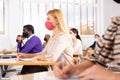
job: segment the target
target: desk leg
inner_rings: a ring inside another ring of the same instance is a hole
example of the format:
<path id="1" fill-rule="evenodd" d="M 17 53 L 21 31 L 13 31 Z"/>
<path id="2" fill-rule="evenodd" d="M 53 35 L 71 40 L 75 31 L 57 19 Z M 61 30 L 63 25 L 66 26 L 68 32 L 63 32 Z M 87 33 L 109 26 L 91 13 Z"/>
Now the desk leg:
<path id="1" fill-rule="evenodd" d="M 48 66 L 48 71 L 52 71 L 52 66 Z"/>
<path id="2" fill-rule="evenodd" d="M 0 66 L 0 80 L 2 79 L 3 70 L 3 66 Z"/>

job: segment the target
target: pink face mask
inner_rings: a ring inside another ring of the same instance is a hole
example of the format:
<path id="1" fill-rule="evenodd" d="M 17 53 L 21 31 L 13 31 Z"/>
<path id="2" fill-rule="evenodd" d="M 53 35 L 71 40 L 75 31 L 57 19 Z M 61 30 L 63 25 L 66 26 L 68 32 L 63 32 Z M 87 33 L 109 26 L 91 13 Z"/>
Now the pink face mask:
<path id="1" fill-rule="evenodd" d="M 54 28 L 54 24 L 53 26 L 52 22 L 47 21 L 46 20 L 45 25 L 48 30 L 53 30 Z"/>

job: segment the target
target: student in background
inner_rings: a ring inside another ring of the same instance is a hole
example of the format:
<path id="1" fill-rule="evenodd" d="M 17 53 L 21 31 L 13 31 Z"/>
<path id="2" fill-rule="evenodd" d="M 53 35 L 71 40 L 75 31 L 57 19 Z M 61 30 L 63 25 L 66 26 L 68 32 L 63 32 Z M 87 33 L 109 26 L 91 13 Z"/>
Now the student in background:
<path id="1" fill-rule="evenodd" d="M 18 51 L 25 54 L 34 54 L 42 51 L 43 47 L 42 46 L 41 40 L 39 39 L 40 38 L 35 35 L 34 34 L 34 27 L 32 25 L 28 24 L 29 25 L 25 25 L 23 28 L 23 34 L 20 36 L 18 36 L 16 42 L 17 40 L 18 46 Z M 21 73 L 21 74 L 25 74 L 30 73 L 37 72 L 41 70 L 41 67 L 39 66 L 23 66 Z M 27 39 L 26 43 L 23 44 L 23 40 L 26 39 Z"/>
<path id="2" fill-rule="evenodd" d="M 48 61 L 52 61 L 57 62 L 63 60 L 64 64 L 74 64 L 73 55 L 73 51 L 74 51 L 72 47 L 70 38 L 68 37 L 70 37 L 69 30 L 65 25 L 63 18 L 63 15 L 60 9 L 54 9 L 49 11 L 48 10 L 47 17 L 47 21 L 45 23 L 47 29 L 53 31 L 52 36 L 49 40 L 46 46 L 43 50 L 43 51 L 37 54 L 29 54 L 19 53 L 18 56 L 20 58 L 33 57 L 38 60 Z"/>
<path id="3" fill-rule="evenodd" d="M 43 47 L 44 49 L 50 37 L 50 35 L 49 34 L 45 34 L 44 40 L 45 42 L 43 43 Z"/>
<path id="4" fill-rule="evenodd" d="M 98 40 L 99 38 L 100 40 L 100 35 L 99 34 L 95 34 L 94 37 L 95 39 L 94 43 L 90 46 L 88 47 L 91 48 L 93 51 L 95 48 L 95 46 Z"/>
<path id="5" fill-rule="evenodd" d="M 17 38 L 17 42 L 18 42 L 20 43 L 17 43 L 21 45 L 19 46 L 18 47 L 20 51 L 18 52 L 23 52 L 28 54 L 31 53 L 41 52 L 43 48 L 42 49 L 42 44 L 40 39 L 38 39 L 40 38 L 35 35 L 34 34 L 34 27 L 33 26 L 28 24 L 27 26 L 26 24 L 23 28 L 23 34 Z M 27 40 L 24 44 L 23 42 L 24 39 L 28 39 Z M 20 37 L 21 37 L 21 38 L 20 39 Z"/>
<path id="6" fill-rule="evenodd" d="M 83 55 L 87 57 L 87 56 L 92 55 L 89 53 L 93 52 L 98 41 L 99 40 L 101 40 L 100 35 L 96 34 L 95 33 L 94 38 L 95 40 L 93 44 L 88 47 L 84 52 Z"/>
<path id="7" fill-rule="evenodd" d="M 23 41 L 24 39 L 22 35 L 17 35 L 16 41 L 17 43 L 17 52 L 20 52 L 21 47 L 24 45 Z"/>
<path id="8" fill-rule="evenodd" d="M 81 41 L 82 41 L 79 35 L 78 34 L 78 30 L 76 28 L 72 28 L 70 29 L 70 33 L 72 40 L 72 45 L 74 49 L 74 54 L 81 54 L 82 56 L 82 45 Z"/>

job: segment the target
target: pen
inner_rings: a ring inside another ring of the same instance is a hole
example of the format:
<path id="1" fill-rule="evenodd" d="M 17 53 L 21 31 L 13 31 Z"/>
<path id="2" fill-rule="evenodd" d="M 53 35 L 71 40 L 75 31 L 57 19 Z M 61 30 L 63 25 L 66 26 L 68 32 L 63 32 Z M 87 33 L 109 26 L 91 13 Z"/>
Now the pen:
<path id="1" fill-rule="evenodd" d="M 65 58 L 63 54 L 61 59 L 62 65 L 62 70 L 65 65 Z"/>

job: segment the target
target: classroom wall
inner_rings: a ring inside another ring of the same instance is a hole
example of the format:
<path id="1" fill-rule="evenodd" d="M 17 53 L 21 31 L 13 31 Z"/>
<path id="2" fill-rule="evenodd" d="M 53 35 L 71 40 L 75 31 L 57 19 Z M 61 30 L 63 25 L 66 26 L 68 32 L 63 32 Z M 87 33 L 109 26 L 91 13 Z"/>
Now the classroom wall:
<path id="1" fill-rule="evenodd" d="M 19 12 L 20 8 L 19 3 L 20 0 L 8 0 L 9 2 L 9 6 L 8 4 L 9 8 L 8 13 L 9 18 L 8 21 L 8 25 L 6 25 L 5 33 L 6 31 L 5 35 L 0 35 L 0 50 L 5 48 L 6 49 L 10 49 L 15 47 L 16 45 L 15 38 L 16 40 L 16 35 L 17 35 L 21 33 L 22 33 L 22 28 L 23 28 L 20 21 L 21 21 L 21 16 L 20 18 L 21 14 Z M 112 1 L 114 0 L 102 0 L 102 2 L 103 3 L 99 4 L 103 6 L 99 9 L 104 11 L 100 12 L 102 13 L 98 13 L 102 16 L 98 16 L 100 17 L 100 20 L 97 20 L 101 22 L 100 23 L 98 26 L 98 30 L 97 32 L 101 35 L 102 35 L 107 27 L 110 23 L 111 17 L 114 16 L 119 16 L 120 14 L 120 5 L 114 2 Z M 85 47 L 85 48 L 92 44 L 94 40 L 94 38 L 93 38 L 94 36 L 81 36 L 82 38 L 83 44 Z M 35 31 L 37 32 L 36 35 L 38 35 L 41 39 L 43 43 L 44 34 L 45 36 L 46 31 L 45 31 L 38 29 L 40 31 Z M 35 30 L 37 30 L 36 28 Z"/>
<path id="2" fill-rule="evenodd" d="M 116 16 L 120 16 L 120 9 L 119 11 L 120 7 L 120 4 L 117 3 L 112 0 L 102 0 L 104 1 L 103 6 L 105 6 L 103 10 L 104 10 L 103 13 L 104 11 L 103 18 L 103 22 L 104 26 L 103 24 L 103 29 L 107 27 L 110 23 L 111 21 L 111 17 Z"/>
<path id="3" fill-rule="evenodd" d="M 99 8 L 101 11 L 101 13 L 98 13 L 101 15 L 97 17 L 99 17 L 99 20 L 97 20 L 101 23 L 98 25 L 97 33 L 101 35 L 103 35 L 103 33 L 104 33 L 106 29 L 109 25 L 111 21 L 111 17 L 116 16 L 120 16 L 120 9 L 119 11 L 120 7 L 120 4 L 117 3 L 112 0 L 102 0 L 101 4 L 98 4 L 102 6 Z M 92 44 L 94 41 L 94 36 L 82 36 L 83 42 L 85 48 Z M 97 0 L 99 1 L 101 0 Z"/>

